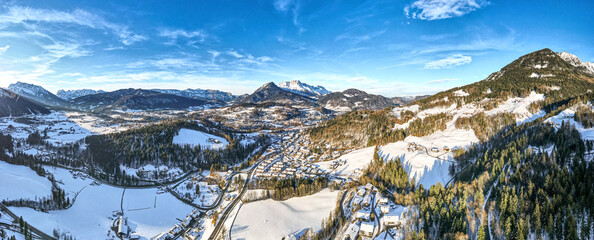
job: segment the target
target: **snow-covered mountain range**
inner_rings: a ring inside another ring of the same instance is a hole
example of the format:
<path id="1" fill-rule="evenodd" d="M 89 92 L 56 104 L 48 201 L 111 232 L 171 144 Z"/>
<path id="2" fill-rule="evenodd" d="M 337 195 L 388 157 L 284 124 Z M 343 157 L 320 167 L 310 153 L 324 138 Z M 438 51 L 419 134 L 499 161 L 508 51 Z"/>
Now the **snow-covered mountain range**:
<path id="1" fill-rule="evenodd" d="M 211 101 L 222 102 L 229 102 L 235 100 L 236 96 L 228 92 L 221 91 L 217 90 L 205 89 L 187 89 L 183 90 L 171 89 L 152 89 L 153 91 L 185 97 L 196 99 Z"/>
<path id="2" fill-rule="evenodd" d="M 75 90 L 60 90 L 57 92 L 57 96 L 65 100 L 68 100 L 88 95 L 100 93 L 104 93 L 106 91 L 101 90 L 85 89 L 79 89 Z"/>
<path id="3" fill-rule="evenodd" d="M 304 83 L 299 80 L 291 80 L 293 81 L 288 81 L 282 82 L 278 84 L 278 87 L 284 90 L 302 95 L 308 97 L 312 97 L 316 98 L 329 93 L 331 92 L 322 86 L 314 86 Z"/>

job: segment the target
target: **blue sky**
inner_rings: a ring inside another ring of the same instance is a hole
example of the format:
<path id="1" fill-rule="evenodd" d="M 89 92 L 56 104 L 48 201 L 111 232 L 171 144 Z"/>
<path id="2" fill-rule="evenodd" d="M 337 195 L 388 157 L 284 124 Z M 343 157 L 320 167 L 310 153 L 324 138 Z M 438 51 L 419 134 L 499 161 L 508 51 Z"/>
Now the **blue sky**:
<path id="1" fill-rule="evenodd" d="M 594 1 L 542 1 L 428 0 L 354 1 L 258 0 L 169 1 L 66 1 L 62 0 L 36 1 L 10 1 L 0 3 L 0 87 L 18 81 L 40 84 L 50 90 L 87 88 L 109 90 L 124 88 L 200 88 L 226 90 L 236 94 L 250 93 L 267 81 L 279 82 L 297 79 L 335 91 L 356 88 L 389 97 L 432 93 L 481 80 L 521 55 L 544 48 L 573 53 L 585 61 L 594 61 Z"/>

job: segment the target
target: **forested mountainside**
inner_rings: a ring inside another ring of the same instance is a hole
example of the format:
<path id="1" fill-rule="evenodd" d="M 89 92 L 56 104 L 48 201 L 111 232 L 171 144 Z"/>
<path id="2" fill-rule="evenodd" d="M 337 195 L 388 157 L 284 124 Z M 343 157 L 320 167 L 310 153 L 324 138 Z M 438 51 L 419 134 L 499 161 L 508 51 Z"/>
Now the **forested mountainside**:
<path id="1" fill-rule="evenodd" d="M 470 148 L 456 157 L 457 164 L 451 170 L 456 180 L 453 186 L 444 189 L 441 185 L 433 186 L 426 192 L 419 194 L 420 211 L 417 226 L 422 233 L 429 238 L 436 236 L 474 236 L 478 235 L 478 239 L 489 239 L 489 235 L 496 239 L 589 239 L 594 221 L 594 178 L 594 165 L 589 156 L 592 152 L 593 141 L 583 141 L 575 127 L 563 122 L 557 131 L 551 124 L 536 121 L 518 126 L 513 125 L 498 133 L 488 141 Z"/>
<path id="2" fill-rule="evenodd" d="M 429 97 L 410 103 L 408 107 L 396 108 L 374 112 L 358 111 L 342 115 L 315 128 L 311 129 L 309 133 L 314 141 L 327 143 L 339 148 L 359 148 L 403 139 L 407 136 L 426 136 L 438 130 L 444 130 L 448 121 L 455 120 L 456 128 L 463 129 L 472 129 L 480 140 L 485 141 L 500 129 L 517 121 L 518 116 L 507 109 L 503 109 L 507 101 L 513 102 L 525 98 L 537 96 L 527 107 L 528 113 L 535 113 L 539 111 L 549 112 L 576 97 L 585 94 L 594 90 L 594 76 L 568 63 L 557 54 L 549 49 L 544 49 L 523 56 L 479 82 L 441 92 Z M 453 120 L 452 111 L 459 111 L 465 113 Z M 536 93 L 543 94 L 543 99 L 539 99 Z"/>
<path id="3" fill-rule="evenodd" d="M 205 101 L 196 99 L 190 98 L 148 90 L 138 89 L 121 89 L 116 91 L 110 92 L 99 93 L 87 95 L 70 100 L 71 103 L 80 108 L 94 110 L 117 108 L 141 110 L 156 109 L 183 109 L 194 106 L 201 106 L 207 103 Z"/>
<path id="4" fill-rule="evenodd" d="M 265 84 L 259 88 L 251 94 L 241 99 L 240 103 L 252 104 L 275 103 L 280 104 L 311 105 L 315 105 L 315 100 L 311 98 L 307 97 L 303 95 L 282 89 L 272 82 L 270 82 Z"/>
<path id="5" fill-rule="evenodd" d="M 479 82 L 441 92 L 413 103 L 418 105 L 423 109 L 441 106 L 448 106 L 455 103 L 460 106 L 466 103 L 475 103 L 487 110 L 494 108 L 499 103 L 511 97 L 526 97 L 533 91 L 545 94 L 546 98 L 539 106 L 543 107 L 564 100 L 570 97 L 580 95 L 594 90 L 594 76 L 572 65 L 564 60 L 556 53 L 549 49 L 544 49 L 523 56 L 507 65 L 499 71 L 493 73 L 484 80 Z"/>
<path id="6" fill-rule="evenodd" d="M 575 128 L 568 124 L 564 124 L 557 130 L 550 125 L 537 122 L 508 127 L 489 140 L 464 151 L 460 151 L 456 159 L 457 164 L 452 169 L 455 179 L 450 185 L 444 186 L 440 183 L 429 187 L 421 185 L 415 188 L 414 182 L 407 183 L 406 178 L 398 178 L 398 172 L 404 171 L 398 159 L 388 163 L 394 166 L 382 166 L 381 161 L 372 165 L 378 171 L 368 171 L 362 181 L 381 186 L 388 186 L 396 180 L 400 179 L 399 189 L 394 193 L 397 203 L 417 208 L 418 212 L 414 212 L 405 228 L 411 239 L 590 239 L 594 221 L 594 181 L 591 177 L 594 173 L 594 163 L 584 157 L 593 151 L 593 141 L 583 141 Z"/>
<path id="7" fill-rule="evenodd" d="M 50 111 L 45 107 L 39 104 L 21 96 L 9 90 L 0 87 L 0 117 L 8 117 L 10 116 L 15 117 L 24 115 L 29 114 L 48 114 Z"/>
<path id="8" fill-rule="evenodd" d="M 88 145 L 82 156 L 85 162 L 100 169 L 105 173 L 112 176 L 123 176 L 121 166 L 133 168 L 138 168 L 149 164 L 155 166 L 166 166 L 170 168 L 178 168 L 185 172 L 201 168 L 208 169 L 213 165 L 233 165 L 244 161 L 256 151 L 268 143 L 268 139 L 264 136 L 256 136 L 248 140 L 247 136 L 201 124 L 190 121 L 174 120 L 176 121 L 166 121 L 156 124 L 112 134 L 88 136 L 85 141 Z M 230 143 L 224 148 L 214 149 L 191 145 L 174 144 L 173 139 L 179 133 L 181 129 L 190 129 L 222 137 Z"/>
<path id="9" fill-rule="evenodd" d="M 362 184 L 371 183 L 383 190 L 393 191 L 395 201 L 399 204 L 411 207 L 410 218 L 404 227 L 408 239 L 591 239 L 594 223 L 594 162 L 592 158 L 594 143 L 589 136 L 584 136 L 579 132 L 592 126 L 594 94 L 588 90 L 592 88 L 590 76 L 580 70 L 574 71 L 563 63 L 554 64 L 555 55 L 546 54 L 549 50 L 543 50 L 526 56 L 538 56 L 542 54 L 553 59 L 545 58 L 559 78 L 550 80 L 542 79 L 525 83 L 516 83 L 519 87 L 505 94 L 492 97 L 500 103 L 487 109 L 498 108 L 510 98 L 517 102 L 539 91 L 545 92 L 544 99 L 532 102 L 529 107 L 535 112 L 540 111 L 535 117 L 518 121 L 518 116 L 513 112 L 490 112 L 484 109 L 467 108 L 474 103 L 471 95 L 461 94 L 471 92 L 475 88 L 505 88 L 503 84 L 491 82 L 501 78 L 491 77 L 482 82 L 444 92 L 443 95 L 430 97 L 428 102 L 416 103 L 426 110 L 398 111 L 392 119 L 397 127 L 407 123 L 407 128 L 390 128 L 387 132 L 405 136 L 426 135 L 447 126 L 435 124 L 424 127 L 427 131 L 415 132 L 417 122 L 433 117 L 455 124 L 449 127 L 472 129 L 482 141 L 467 148 L 456 149 L 450 171 L 453 180 L 430 186 L 417 185 L 414 178 L 407 177 L 406 170 L 399 157 L 392 159 L 380 159 L 377 148 L 373 160 L 360 179 Z M 347 114 L 310 131 L 310 136 L 337 144 L 335 134 L 345 137 L 350 133 L 338 133 L 336 123 L 341 120 L 348 130 L 351 123 L 360 122 L 367 126 L 385 126 L 393 111 L 362 112 Z M 432 99 L 452 98 L 459 106 L 444 105 L 453 114 L 446 114 L 432 110 L 445 107 L 432 105 L 422 107 L 422 103 L 431 104 Z M 370 132 L 358 127 L 351 132 L 362 132 L 358 137 L 390 136 L 384 132 Z M 524 68 L 528 73 L 535 62 L 523 57 L 511 64 L 528 63 Z M 458 107 L 469 111 L 465 117 L 460 117 Z M 499 72 L 514 72 L 516 68 L 507 68 Z M 543 88 L 552 84 L 560 88 L 549 89 Z M 573 117 L 565 117 L 567 111 L 573 112 Z M 367 141 L 367 146 L 373 146 L 373 141 Z M 510 84 L 514 84 L 512 80 L 504 77 Z M 382 113 L 381 119 L 373 115 Z M 565 87 L 572 90 L 561 91 Z"/>
<path id="10" fill-rule="evenodd" d="M 380 95 L 369 94 L 363 91 L 356 89 L 348 89 L 341 92 L 336 92 L 330 93 L 320 97 L 319 102 L 320 106 L 337 111 L 347 111 L 367 109 L 368 110 L 380 110 L 387 107 L 394 106 L 395 104 L 393 100 Z"/>

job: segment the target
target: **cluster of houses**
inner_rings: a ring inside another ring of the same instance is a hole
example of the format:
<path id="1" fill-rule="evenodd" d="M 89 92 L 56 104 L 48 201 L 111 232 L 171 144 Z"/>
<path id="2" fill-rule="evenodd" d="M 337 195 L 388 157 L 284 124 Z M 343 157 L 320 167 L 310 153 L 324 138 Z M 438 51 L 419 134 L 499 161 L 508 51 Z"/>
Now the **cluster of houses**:
<path id="1" fill-rule="evenodd" d="M 162 233 L 151 239 L 152 240 L 163 240 L 172 239 L 178 235 L 183 234 L 184 239 L 193 240 L 197 239 L 201 236 L 202 230 L 198 228 L 192 229 L 184 233 L 182 233 L 185 229 L 192 225 L 195 220 L 199 218 L 199 214 L 200 214 L 197 210 L 193 210 L 187 217 L 178 224 L 176 224 L 171 228 L 167 231 Z"/>
<path id="2" fill-rule="evenodd" d="M 300 178 L 315 178 L 323 176 L 326 176 L 327 173 L 322 169 L 312 163 L 319 160 L 319 155 L 311 152 L 307 147 L 309 146 L 310 142 L 298 132 L 290 132 L 282 135 L 283 141 L 279 144 L 271 146 L 266 153 L 261 156 L 263 160 L 256 169 L 255 177 L 262 178 L 287 178 L 291 177 Z M 295 138 L 297 140 L 290 141 Z"/>
<path id="3" fill-rule="evenodd" d="M 213 108 L 195 112 L 197 115 L 236 129 L 248 129 L 275 128 L 279 129 L 298 128 L 304 126 L 312 126 L 328 119 L 328 115 L 322 113 L 312 108 L 302 108 L 298 109 L 282 106 L 260 107 L 246 107 L 232 106 L 234 107 Z"/>
<path id="4" fill-rule="evenodd" d="M 326 172 L 317 166 L 310 163 L 297 161 L 291 161 L 287 159 L 281 159 L 278 155 L 275 159 L 274 157 L 267 158 L 257 167 L 255 177 L 262 178 L 288 178 L 292 177 L 299 178 L 315 178 L 325 176 Z"/>
<path id="5" fill-rule="evenodd" d="M 359 186 L 355 194 L 350 201 L 350 209 L 354 214 L 351 215 L 351 223 L 342 235 L 344 240 L 355 239 L 359 236 L 366 238 L 373 238 L 376 232 L 386 229 L 390 229 L 394 228 L 398 229 L 404 224 L 406 208 L 397 206 L 386 197 L 384 197 L 371 183 L 364 186 Z M 380 212 L 375 212 L 379 208 Z"/>
<path id="6" fill-rule="evenodd" d="M 424 147 L 421 145 L 414 142 L 409 142 L 407 148 L 408 151 L 411 152 L 415 152 L 424 150 Z M 445 152 L 454 151 L 458 148 L 456 147 L 454 147 L 450 149 L 448 146 L 443 146 L 441 149 L 437 147 L 431 147 L 430 150 L 431 152 L 435 152 L 436 153 L 441 151 Z"/>

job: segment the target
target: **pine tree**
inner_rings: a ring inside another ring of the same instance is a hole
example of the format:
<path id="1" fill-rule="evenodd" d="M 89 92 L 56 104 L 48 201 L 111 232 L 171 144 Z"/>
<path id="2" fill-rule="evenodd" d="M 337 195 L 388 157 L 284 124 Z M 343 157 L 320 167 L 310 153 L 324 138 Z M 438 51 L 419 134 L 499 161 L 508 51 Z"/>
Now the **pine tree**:
<path id="1" fill-rule="evenodd" d="M 488 227 L 487 222 L 484 222 L 480 227 L 478 233 L 478 240 L 490 240 L 490 237 L 488 231 Z"/>
<path id="2" fill-rule="evenodd" d="M 539 234 L 541 229 L 541 220 L 540 222 L 541 215 L 540 210 L 540 206 L 537 199 L 534 212 L 532 216 L 532 218 L 534 222 L 534 227 L 537 234 Z"/>

